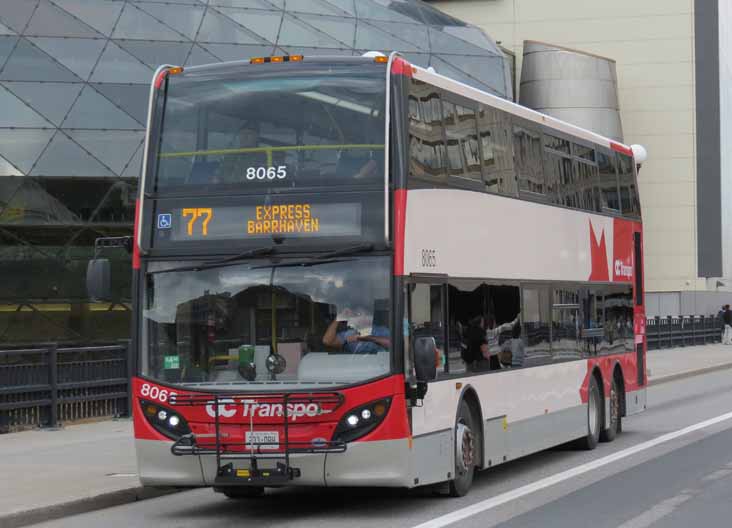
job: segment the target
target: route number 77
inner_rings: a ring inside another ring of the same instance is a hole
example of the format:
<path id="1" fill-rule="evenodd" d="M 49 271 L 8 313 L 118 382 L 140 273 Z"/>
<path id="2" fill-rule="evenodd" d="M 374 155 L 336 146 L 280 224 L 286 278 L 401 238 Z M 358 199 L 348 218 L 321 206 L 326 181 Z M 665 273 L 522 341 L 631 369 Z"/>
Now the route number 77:
<path id="1" fill-rule="evenodd" d="M 185 218 L 190 217 L 187 226 L 187 233 L 189 236 L 193 236 L 194 225 L 199 218 L 205 217 L 202 221 L 201 230 L 202 236 L 207 236 L 208 232 L 207 227 L 213 215 L 211 208 L 184 208 L 181 215 Z"/>

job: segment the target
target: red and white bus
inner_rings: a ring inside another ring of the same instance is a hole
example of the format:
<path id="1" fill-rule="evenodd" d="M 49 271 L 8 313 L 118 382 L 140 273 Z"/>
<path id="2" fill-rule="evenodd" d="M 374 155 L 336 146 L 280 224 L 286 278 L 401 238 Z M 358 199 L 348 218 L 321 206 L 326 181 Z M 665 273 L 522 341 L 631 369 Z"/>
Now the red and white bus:
<path id="1" fill-rule="evenodd" d="M 209 486 L 231 497 L 258 495 L 269 485 L 410 487 L 444 483 L 454 496 L 468 492 L 475 472 L 571 440 L 589 449 L 621 432 L 621 418 L 645 409 L 645 352 L 641 221 L 633 149 L 412 65 L 395 54 L 387 56 L 360 57 L 275 57 L 189 68 L 161 66 L 153 82 L 133 255 L 135 294 L 133 414 L 140 477 L 144 485 Z"/>

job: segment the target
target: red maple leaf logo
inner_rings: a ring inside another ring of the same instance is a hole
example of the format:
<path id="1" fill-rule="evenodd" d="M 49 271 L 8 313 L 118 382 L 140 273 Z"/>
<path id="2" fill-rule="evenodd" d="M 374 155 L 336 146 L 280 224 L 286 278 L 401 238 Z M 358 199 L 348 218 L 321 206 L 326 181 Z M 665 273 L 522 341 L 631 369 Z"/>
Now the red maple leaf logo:
<path id="1" fill-rule="evenodd" d="M 599 243 L 590 219 L 589 221 L 590 231 L 591 273 L 588 280 L 593 281 L 609 281 L 609 277 L 605 234 L 603 229 Z"/>

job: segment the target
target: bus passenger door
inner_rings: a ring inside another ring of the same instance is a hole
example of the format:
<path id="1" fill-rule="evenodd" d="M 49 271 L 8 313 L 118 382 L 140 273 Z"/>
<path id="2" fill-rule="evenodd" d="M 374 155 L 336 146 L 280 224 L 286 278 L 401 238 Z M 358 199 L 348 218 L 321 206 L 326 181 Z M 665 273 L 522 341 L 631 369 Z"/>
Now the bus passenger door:
<path id="1" fill-rule="evenodd" d="M 453 471 L 453 445 L 452 438 L 457 400 L 459 392 L 455 390 L 455 383 L 445 379 L 445 371 L 447 363 L 446 288 L 446 281 L 437 278 L 408 284 L 408 323 L 409 335 L 408 342 L 411 349 L 415 339 L 423 337 L 433 338 L 436 346 L 435 361 L 437 369 L 437 378 L 429 383 L 421 406 L 411 407 L 411 425 L 413 441 L 412 460 L 412 474 L 420 485 L 447 480 L 447 474 Z M 408 371 L 412 370 L 411 361 L 407 361 Z M 406 372 L 408 379 L 412 372 Z"/>

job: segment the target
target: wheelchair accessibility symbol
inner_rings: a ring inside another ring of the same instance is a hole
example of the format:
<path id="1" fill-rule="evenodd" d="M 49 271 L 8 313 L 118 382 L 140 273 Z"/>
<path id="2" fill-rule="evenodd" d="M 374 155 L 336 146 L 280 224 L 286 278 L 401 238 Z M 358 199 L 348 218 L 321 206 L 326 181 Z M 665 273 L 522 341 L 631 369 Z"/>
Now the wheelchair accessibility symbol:
<path id="1" fill-rule="evenodd" d="M 172 226 L 172 215 L 169 213 L 165 214 L 158 214 L 158 229 L 170 229 Z"/>

